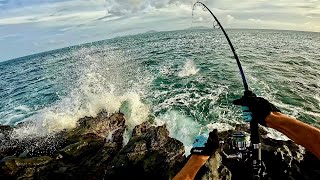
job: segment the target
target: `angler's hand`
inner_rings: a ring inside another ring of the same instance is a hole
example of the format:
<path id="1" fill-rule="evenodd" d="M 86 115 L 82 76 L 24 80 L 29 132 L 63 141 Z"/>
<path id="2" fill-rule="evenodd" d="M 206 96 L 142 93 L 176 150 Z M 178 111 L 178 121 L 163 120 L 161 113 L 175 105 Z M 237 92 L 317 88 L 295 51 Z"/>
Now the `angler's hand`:
<path id="1" fill-rule="evenodd" d="M 217 133 L 217 129 L 214 129 L 213 131 L 209 133 L 209 138 L 207 134 L 200 135 L 196 137 L 194 142 L 193 147 L 191 150 L 191 154 L 205 155 L 210 156 L 219 148 L 219 139 Z"/>
<path id="2" fill-rule="evenodd" d="M 272 112 L 281 112 L 278 108 L 271 103 L 265 99 L 261 97 L 256 97 L 254 94 L 250 96 L 244 96 L 241 98 L 233 101 L 233 104 L 242 106 L 243 116 L 244 121 L 249 122 L 253 120 L 257 120 L 260 125 L 266 126 L 266 123 L 265 118 Z"/>

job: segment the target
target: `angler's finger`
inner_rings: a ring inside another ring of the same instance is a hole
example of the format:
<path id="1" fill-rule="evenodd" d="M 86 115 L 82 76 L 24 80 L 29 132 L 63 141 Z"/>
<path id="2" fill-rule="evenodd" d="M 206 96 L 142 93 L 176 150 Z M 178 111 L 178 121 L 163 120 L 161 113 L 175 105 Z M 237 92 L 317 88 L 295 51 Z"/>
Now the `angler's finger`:
<path id="1" fill-rule="evenodd" d="M 250 112 L 250 110 L 248 106 L 242 106 L 241 109 L 243 112 L 243 113 Z"/>
<path id="2" fill-rule="evenodd" d="M 233 104 L 236 105 L 244 105 L 243 102 L 244 104 L 243 98 L 239 98 L 241 99 L 237 99 L 233 101 Z"/>
<path id="3" fill-rule="evenodd" d="M 245 116 L 252 116 L 254 114 L 251 112 L 243 112 L 242 115 Z"/>

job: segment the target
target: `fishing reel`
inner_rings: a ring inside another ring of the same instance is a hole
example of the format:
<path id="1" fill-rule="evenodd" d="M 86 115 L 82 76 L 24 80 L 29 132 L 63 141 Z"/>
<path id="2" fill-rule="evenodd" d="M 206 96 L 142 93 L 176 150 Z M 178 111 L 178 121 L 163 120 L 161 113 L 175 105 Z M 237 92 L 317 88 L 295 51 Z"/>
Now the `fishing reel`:
<path id="1" fill-rule="evenodd" d="M 265 176 L 266 174 L 266 169 L 265 165 L 261 160 L 261 144 L 255 144 L 251 142 L 251 134 L 248 133 L 243 131 L 239 131 L 234 133 L 229 137 L 227 138 L 226 142 L 224 141 L 220 141 L 220 149 L 222 154 L 224 158 L 231 160 L 236 160 L 236 162 L 239 162 L 239 166 L 246 164 L 246 165 L 251 164 L 252 166 L 252 174 L 254 175 L 253 179 L 260 179 L 260 178 Z M 259 157 L 255 157 L 257 156 L 257 153 Z"/>
<path id="2" fill-rule="evenodd" d="M 239 131 L 232 134 L 232 136 L 227 139 L 227 142 L 221 141 L 220 142 L 221 151 L 224 156 L 228 159 L 247 160 L 250 156 L 251 152 L 250 148 L 251 144 L 250 139 L 250 135 L 247 133 L 243 131 Z"/>
<path id="3" fill-rule="evenodd" d="M 246 160 L 250 159 L 252 166 L 254 178 L 252 179 L 260 179 L 261 175 L 263 176 L 262 170 L 263 166 L 261 155 L 261 145 L 260 141 L 259 132 L 258 121 L 253 121 L 253 119 L 250 123 L 250 137 L 244 132 L 239 132 L 235 133 L 229 138 L 227 143 L 221 142 L 221 150 L 224 155 L 229 159 Z M 193 6 L 193 11 L 196 6 L 200 6 L 211 14 L 215 21 L 222 31 L 226 38 L 231 49 L 233 53 L 238 66 L 243 83 L 244 87 L 244 96 L 254 96 L 253 92 L 249 90 L 249 87 L 246 80 L 245 75 L 238 56 L 232 43 L 226 32 L 221 24 L 217 18 L 213 13 L 203 2 L 197 1 Z M 228 149 L 226 148 L 228 144 Z"/>

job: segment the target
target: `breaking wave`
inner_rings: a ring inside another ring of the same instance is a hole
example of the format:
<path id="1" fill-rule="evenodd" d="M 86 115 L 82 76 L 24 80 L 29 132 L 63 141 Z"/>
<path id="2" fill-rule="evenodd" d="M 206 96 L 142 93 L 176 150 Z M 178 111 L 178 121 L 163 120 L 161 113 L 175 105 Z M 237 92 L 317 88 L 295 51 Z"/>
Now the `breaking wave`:
<path id="1" fill-rule="evenodd" d="M 192 60 L 187 60 L 182 69 L 178 74 L 179 77 L 185 77 L 197 74 L 199 71 L 196 66 Z"/>

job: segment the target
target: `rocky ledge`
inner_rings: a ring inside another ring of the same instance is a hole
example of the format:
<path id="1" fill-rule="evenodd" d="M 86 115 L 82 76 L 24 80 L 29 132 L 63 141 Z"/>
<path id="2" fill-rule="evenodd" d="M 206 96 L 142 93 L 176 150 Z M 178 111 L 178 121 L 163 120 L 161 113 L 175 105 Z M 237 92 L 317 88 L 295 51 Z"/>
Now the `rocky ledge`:
<path id="1" fill-rule="evenodd" d="M 129 179 L 171 179 L 181 169 L 188 159 L 185 155 L 184 145 L 179 141 L 170 137 L 168 131 L 165 126 L 154 126 L 148 122 L 142 123 L 134 128 L 128 142 L 123 138 L 126 131 L 125 119 L 122 113 L 110 114 L 106 112 L 102 112 L 95 118 L 87 117 L 79 119 L 77 128 L 67 131 L 60 132 L 51 136 L 34 138 L 27 138 L 20 139 L 12 137 L 12 133 L 16 127 L 4 126 L 0 126 L 0 160 L 0 179 Z M 263 147 L 262 155 L 266 168 L 266 179 L 319 179 L 320 175 L 320 170 L 319 161 L 308 152 L 304 153 L 303 149 L 290 141 L 278 141 L 261 135 Z M 241 163 L 235 160 L 228 160 L 217 151 L 201 169 L 197 175 L 196 179 L 240 179 L 252 177 L 250 164 L 246 162 Z M 233 130 L 219 133 L 219 138 L 226 141 L 233 132 Z M 245 130 L 248 128 L 244 125 L 236 127 L 236 130 Z M 20 124 L 20 128 L 29 124 Z"/>

